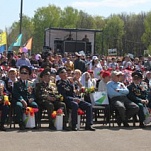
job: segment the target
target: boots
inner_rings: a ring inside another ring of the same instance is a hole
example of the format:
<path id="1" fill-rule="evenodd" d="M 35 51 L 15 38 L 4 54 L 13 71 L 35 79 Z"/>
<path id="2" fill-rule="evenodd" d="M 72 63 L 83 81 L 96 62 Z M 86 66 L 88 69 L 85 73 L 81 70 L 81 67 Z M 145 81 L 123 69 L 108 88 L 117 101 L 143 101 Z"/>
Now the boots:
<path id="1" fill-rule="evenodd" d="M 63 130 L 68 131 L 72 130 L 71 129 L 70 127 L 67 127 L 67 123 L 65 122 L 63 122 Z"/>
<path id="2" fill-rule="evenodd" d="M 6 131 L 6 129 L 3 124 L 1 124 L 0 129 L 0 131 Z"/>
<path id="3" fill-rule="evenodd" d="M 25 130 L 25 124 L 22 120 L 20 123 L 19 121 L 19 126 L 20 130 Z"/>
<path id="4" fill-rule="evenodd" d="M 52 130 L 56 130 L 56 126 L 55 128 L 54 123 L 55 122 L 51 121 L 49 123 L 49 129 Z"/>

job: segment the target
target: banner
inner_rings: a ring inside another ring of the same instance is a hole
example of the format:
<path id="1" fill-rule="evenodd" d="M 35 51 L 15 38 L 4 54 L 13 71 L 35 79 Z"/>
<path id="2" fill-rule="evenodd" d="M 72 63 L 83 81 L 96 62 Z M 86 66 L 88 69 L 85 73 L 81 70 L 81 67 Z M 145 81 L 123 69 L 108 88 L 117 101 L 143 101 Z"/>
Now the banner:
<path id="1" fill-rule="evenodd" d="M 19 35 L 14 43 L 13 43 L 9 46 L 8 51 L 12 51 L 13 47 L 16 46 L 21 46 L 22 36 L 22 34 L 19 34 Z"/>
<path id="2" fill-rule="evenodd" d="M 100 92 L 95 92 L 90 94 L 90 97 L 92 105 L 105 105 L 109 104 L 109 102 L 107 94 L 105 91 L 100 91 L 102 92 L 98 91 Z"/>
<path id="3" fill-rule="evenodd" d="M 32 46 L 32 42 L 33 38 L 31 38 L 26 42 L 28 43 L 24 46 L 29 50 L 31 50 Z"/>
<path id="4" fill-rule="evenodd" d="M 113 49 L 108 49 L 108 55 L 111 56 L 117 55 L 117 49 L 115 48 Z"/>
<path id="5" fill-rule="evenodd" d="M 2 45 L 1 47 L 0 45 L 0 53 L 3 53 L 6 49 L 6 45 Z"/>
<path id="6" fill-rule="evenodd" d="M 0 46 L 8 44 L 7 43 L 7 36 L 6 32 L 4 32 L 0 34 Z"/>
<path id="7" fill-rule="evenodd" d="M 21 46 L 22 36 L 22 34 L 19 34 L 18 38 L 16 40 L 13 44 L 13 46 Z"/>

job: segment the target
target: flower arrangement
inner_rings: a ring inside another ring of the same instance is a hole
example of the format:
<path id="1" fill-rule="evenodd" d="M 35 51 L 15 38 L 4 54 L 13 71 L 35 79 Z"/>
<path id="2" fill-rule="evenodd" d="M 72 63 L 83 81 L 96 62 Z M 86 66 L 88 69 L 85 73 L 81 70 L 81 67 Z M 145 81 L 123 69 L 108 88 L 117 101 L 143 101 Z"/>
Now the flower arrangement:
<path id="1" fill-rule="evenodd" d="M 25 112 L 26 115 L 31 114 L 29 115 L 34 116 L 35 113 L 38 112 L 38 108 L 27 107 L 25 111 Z"/>
<path id="2" fill-rule="evenodd" d="M 79 108 L 78 107 L 78 112 L 77 110 L 78 115 L 84 115 L 86 113 L 84 111 Z"/>
<path id="3" fill-rule="evenodd" d="M 95 88 L 93 87 L 88 88 L 82 87 L 80 91 L 81 93 L 88 94 L 95 92 Z"/>
<path id="4" fill-rule="evenodd" d="M 64 115 L 64 113 L 62 109 L 58 109 L 57 111 L 53 111 L 51 115 L 51 118 L 54 119 L 56 118 L 56 116 Z"/>
<path id="5" fill-rule="evenodd" d="M 84 97 L 84 96 L 95 92 L 95 88 L 93 87 L 88 88 L 82 87 L 80 91 L 81 95 L 81 98 Z"/>
<path id="6" fill-rule="evenodd" d="M 11 104 L 7 95 L 5 93 L 4 95 L 4 105 L 11 105 Z"/>

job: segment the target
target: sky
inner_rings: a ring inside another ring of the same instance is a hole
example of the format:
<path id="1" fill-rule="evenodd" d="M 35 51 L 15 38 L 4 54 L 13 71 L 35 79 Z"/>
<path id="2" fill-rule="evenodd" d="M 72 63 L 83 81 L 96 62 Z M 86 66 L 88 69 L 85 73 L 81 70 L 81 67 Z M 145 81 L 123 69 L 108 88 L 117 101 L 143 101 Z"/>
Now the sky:
<path id="1" fill-rule="evenodd" d="M 29 17 L 33 17 L 36 10 L 41 7 L 45 6 L 45 7 L 49 5 L 49 4 L 53 4 L 63 9 L 68 6 L 71 6 L 79 10 L 82 10 L 87 13 L 94 16 L 98 15 L 101 16 L 105 17 L 105 18 L 113 14 L 127 13 L 128 14 L 133 13 L 137 14 L 143 12 L 147 12 L 151 11 L 151 0 L 52 0 L 23 0 L 23 14 L 29 16 Z M 4 31 L 6 27 L 8 27 L 7 28 L 11 26 L 13 22 L 18 21 L 19 21 L 19 19 L 21 0 L 0 0 L 0 12 L 1 10 L 0 17 L 0 30 Z"/>

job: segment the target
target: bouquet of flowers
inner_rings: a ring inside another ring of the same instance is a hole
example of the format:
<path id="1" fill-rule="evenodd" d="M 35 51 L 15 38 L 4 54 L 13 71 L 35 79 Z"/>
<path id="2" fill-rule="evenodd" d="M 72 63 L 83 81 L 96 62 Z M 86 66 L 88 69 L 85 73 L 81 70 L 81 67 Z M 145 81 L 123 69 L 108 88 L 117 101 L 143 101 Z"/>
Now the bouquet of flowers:
<path id="1" fill-rule="evenodd" d="M 35 113 L 38 112 L 38 108 L 27 107 L 25 110 L 25 113 L 26 115 L 31 114 L 29 115 L 34 116 Z"/>
<path id="2" fill-rule="evenodd" d="M 95 92 L 95 88 L 93 87 L 88 88 L 82 87 L 80 91 L 81 93 L 81 97 L 83 97 L 84 96 Z"/>
<path id="3" fill-rule="evenodd" d="M 93 87 L 88 88 L 82 87 L 80 91 L 81 93 L 88 94 L 95 92 L 95 88 Z"/>
<path id="4" fill-rule="evenodd" d="M 4 95 L 4 105 L 11 105 L 11 104 L 7 95 L 5 93 Z"/>
<path id="5" fill-rule="evenodd" d="M 51 118 L 54 119 L 57 117 L 55 116 L 59 116 L 64 115 L 64 113 L 62 109 L 61 108 L 56 111 L 53 111 L 51 115 Z"/>
<path id="6" fill-rule="evenodd" d="M 86 113 L 84 111 L 79 108 L 78 107 L 78 112 L 77 110 L 78 115 L 84 115 Z"/>

